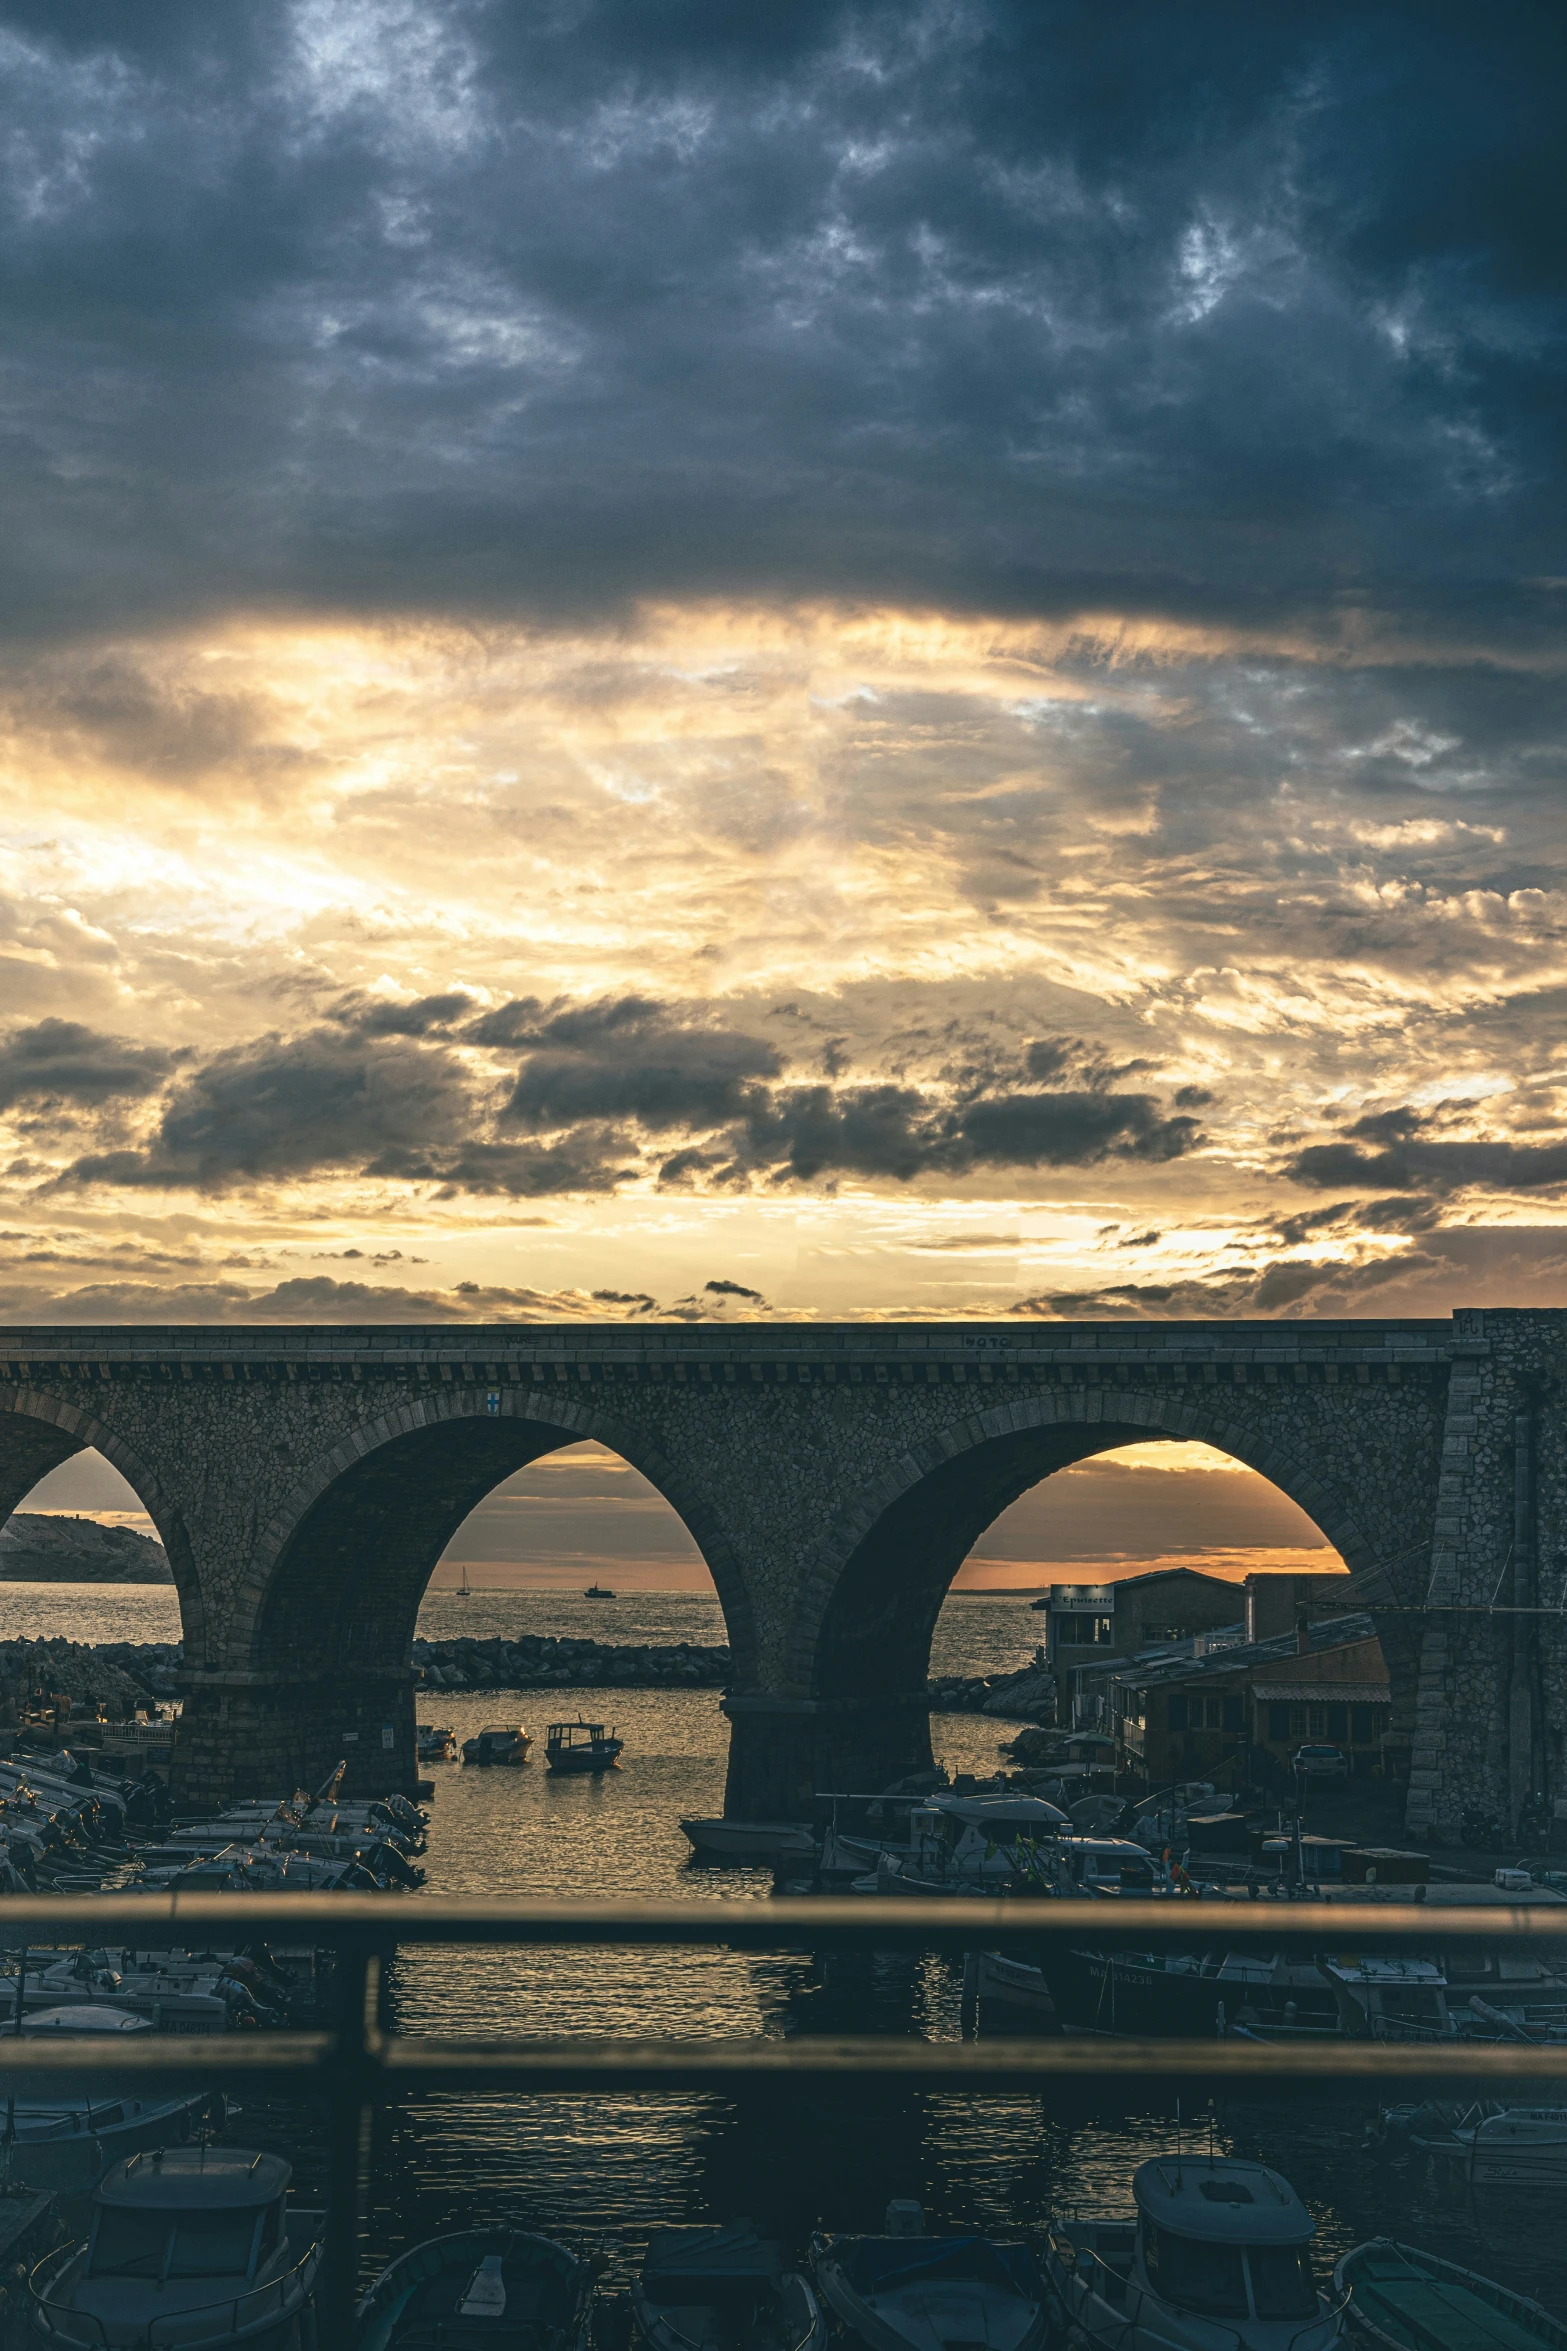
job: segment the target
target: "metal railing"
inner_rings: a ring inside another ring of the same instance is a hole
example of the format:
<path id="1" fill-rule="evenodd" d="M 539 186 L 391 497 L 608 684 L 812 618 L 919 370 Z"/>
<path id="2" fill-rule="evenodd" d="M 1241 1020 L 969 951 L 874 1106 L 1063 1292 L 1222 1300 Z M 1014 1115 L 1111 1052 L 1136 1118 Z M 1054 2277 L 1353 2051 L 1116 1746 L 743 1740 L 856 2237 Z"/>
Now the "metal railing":
<path id="1" fill-rule="evenodd" d="M 82 2252 L 79 2245 L 65 2245 L 44 2260 L 32 2276 L 33 2322 L 39 2333 L 64 2351 L 125 2351 L 132 2341 L 136 2351 L 179 2351 L 180 2344 L 205 2344 L 259 2330 L 268 2321 L 280 2321 L 306 2305 L 321 2256 L 315 2245 L 285 2274 L 213 2303 L 189 2306 L 145 2321 L 130 2339 L 123 2325 L 70 2309 L 53 2299 L 53 2290 Z"/>
<path id="2" fill-rule="evenodd" d="M 1278 1950 L 1447 1948 L 1567 1940 L 1567 1908 L 1441 1909 L 1417 1903 L 1224 1902 L 818 1898 L 636 1904 L 405 1900 L 380 1895 L 0 1897 L 0 1945 L 124 1942 L 139 1947 L 238 1945 L 276 1937 L 333 1951 L 329 2022 L 322 2030 L 43 2041 L 0 2038 L 0 2095 L 77 2074 L 127 2087 L 159 2081 L 306 2094 L 322 2102 L 328 2129 L 328 2227 L 318 2292 L 321 2342 L 347 2348 L 353 2338 L 372 2107 L 426 2090 L 733 2094 L 761 2084 L 818 2089 L 850 2073 L 910 2089 L 1018 2096 L 1058 2083 L 1128 2089 L 1270 2090 L 1375 2087 L 1386 2095 L 1463 2095 L 1514 2084 L 1567 2083 L 1567 2042 L 1400 2044 L 1365 2038 L 1310 2043 L 1081 2037 L 932 2042 L 890 2036 L 491 2038 L 388 2035 L 381 2025 L 381 1964 L 401 1946 L 703 1946 L 755 1953 L 1003 1950 L 1034 1958 L 1065 1939 L 1108 1952 L 1177 1948 L 1216 1955 L 1250 1943 Z"/>

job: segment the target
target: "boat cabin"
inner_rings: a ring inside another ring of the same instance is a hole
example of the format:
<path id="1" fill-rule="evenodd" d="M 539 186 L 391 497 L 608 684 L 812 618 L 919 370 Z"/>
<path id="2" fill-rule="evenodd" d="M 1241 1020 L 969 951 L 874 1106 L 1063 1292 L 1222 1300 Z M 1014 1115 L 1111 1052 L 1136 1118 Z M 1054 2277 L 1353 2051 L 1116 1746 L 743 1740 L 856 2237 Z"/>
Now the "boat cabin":
<path id="1" fill-rule="evenodd" d="M 315 2216 L 293 2215 L 293 2240 L 286 2205 L 292 2167 L 279 2155 L 230 2148 L 181 2147 L 138 2153 L 111 2168 L 94 2193 L 91 2232 L 85 2248 L 68 2248 L 34 2280 L 45 2331 L 71 2342 L 88 2340 L 79 2327 L 84 2318 L 98 2323 L 90 2339 L 121 2341 L 153 2326 L 175 2325 L 180 2343 L 195 2346 L 222 2341 L 268 2314 L 283 2318 L 310 2293 L 309 2267 L 319 2233 Z"/>
<path id="2" fill-rule="evenodd" d="M 1060 1884 L 1085 1893 L 1151 1896 L 1162 1889 L 1165 1881 L 1156 1860 L 1142 1845 L 1128 1839 L 1069 1836 L 1058 1838 L 1053 1849 Z"/>
<path id="3" fill-rule="evenodd" d="M 548 1725 L 546 1754 L 547 1768 L 555 1774 L 600 1774 L 617 1768 L 623 1744 L 612 1725 L 607 1731 L 603 1723 L 586 1723 L 580 1717 L 573 1721 Z"/>
<path id="4" fill-rule="evenodd" d="M 1277 2172 L 1249 2160 L 1178 2157 L 1147 2161 L 1134 2174 L 1133 2192 L 1137 2213 L 1137 2263 L 1154 2295 L 1176 2307 L 1218 2319 L 1298 2322 L 1315 2317 L 1319 2304 L 1308 2251 L 1315 2227 L 1294 2189 Z"/>
<path id="5" fill-rule="evenodd" d="M 910 1813 L 910 1846 L 917 1870 L 928 1868 L 938 1877 L 993 1878 L 1004 1884 L 1019 1874 L 1030 1875 L 1036 1849 L 1043 1841 L 1053 1846 L 1062 1829 L 1070 1831 L 1071 1821 L 1058 1807 L 1030 1794 L 977 1797 L 936 1794 Z"/>
<path id="6" fill-rule="evenodd" d="M 1454 2038 L 1455 2028 L 1448 2010 L 1446 1977 L 1442 1967 L 1429 1960 L 1393 1956 L 1321 1961 L 1322 1971 L 1335 1992 L 1342 2030 L 1347 2037 L 1387 2040 L 1432 2040 Z"/>

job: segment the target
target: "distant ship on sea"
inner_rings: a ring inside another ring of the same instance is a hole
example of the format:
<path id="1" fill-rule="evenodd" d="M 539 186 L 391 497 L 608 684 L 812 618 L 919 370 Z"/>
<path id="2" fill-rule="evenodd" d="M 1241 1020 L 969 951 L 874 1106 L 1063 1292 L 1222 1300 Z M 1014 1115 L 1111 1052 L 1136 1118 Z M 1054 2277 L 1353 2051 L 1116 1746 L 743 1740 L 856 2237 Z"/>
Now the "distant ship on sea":
<path id="1" fill-rule="evenodd" d="M 592 1599 L 614 1599 L 617 1595 L 613 1589 L 601 1586 L 595 1583 L 585 1588 L 583 1596 Z"/>

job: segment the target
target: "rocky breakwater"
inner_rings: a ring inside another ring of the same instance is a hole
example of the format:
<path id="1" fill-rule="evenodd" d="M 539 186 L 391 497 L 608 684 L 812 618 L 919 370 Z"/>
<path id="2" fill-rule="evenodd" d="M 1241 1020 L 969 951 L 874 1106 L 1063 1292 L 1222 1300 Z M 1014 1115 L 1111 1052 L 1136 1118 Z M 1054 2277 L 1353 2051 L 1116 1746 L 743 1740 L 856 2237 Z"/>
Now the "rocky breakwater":
<path id="1" fill-rule="evenodd" d="M 112 1710 L 134 1700 L 169 1699 L 179 1694 L 182 1643 L 129 1643 L 79 1644 L 61 1638 L 0 1640 L 0 1716 L 14 1723 L 31 1693 L 37 1689 L 71 1698 L 75 1708 L 100 1698 L 108 1702 Z"/>
<path id="2" fill-rule="evenodd" d="M 415 1639 L 411 1660 L 424 1689 L 430 1692 L 568 1687 L 646 1688 L 721 1688 L 729 1679 L 731 1664 L 728 1646 L 607 1644 L 588 1638 L 527 1636 L 515 1639 L 466 1637 L 440 1641 Z"/>
<path id="3" fill-rule="evenodd" d="M 946 1676 L 932 1679 L 928 1686 L 931 1710 L 978 1713 L 1040 1725 L 1052 1725 L 1056 1718 L 1057 1695 L 1055 1677 L 1036 1662 L 1011 1673 L 969 1677 Z"/>

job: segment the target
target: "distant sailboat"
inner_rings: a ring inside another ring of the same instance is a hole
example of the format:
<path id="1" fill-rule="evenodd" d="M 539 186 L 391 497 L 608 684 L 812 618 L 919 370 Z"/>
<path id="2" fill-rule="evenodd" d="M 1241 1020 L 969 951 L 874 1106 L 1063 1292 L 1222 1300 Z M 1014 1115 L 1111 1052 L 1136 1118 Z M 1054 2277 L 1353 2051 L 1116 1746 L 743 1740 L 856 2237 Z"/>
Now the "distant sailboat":
<path id="1" fill-rule="evenodd" d="M 468 1576 L 467 1563 L 463 1562 L 461 1568 L 461 1580 L 456 1588 L 457 1596 L 472 1597 L 472 1589 Z"/>

